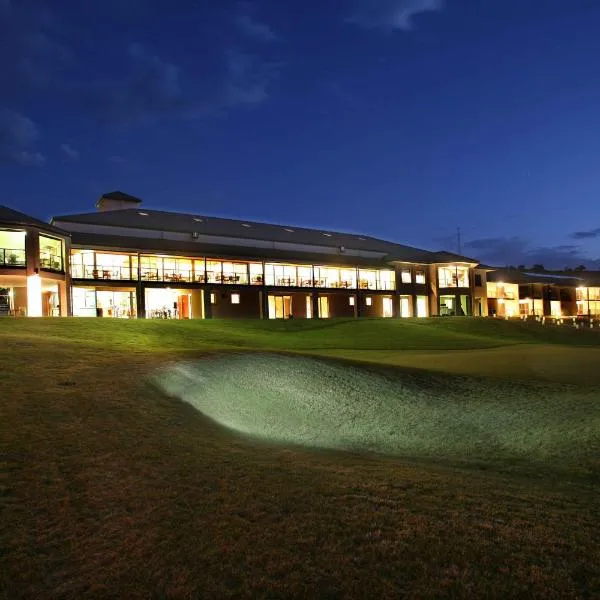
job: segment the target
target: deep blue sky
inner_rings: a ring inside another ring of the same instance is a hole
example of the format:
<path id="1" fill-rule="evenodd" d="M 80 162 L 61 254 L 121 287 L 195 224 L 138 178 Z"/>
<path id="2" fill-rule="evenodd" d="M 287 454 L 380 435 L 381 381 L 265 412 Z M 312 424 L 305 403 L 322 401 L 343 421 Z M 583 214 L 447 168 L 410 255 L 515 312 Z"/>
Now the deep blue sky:
<path id="1" fill-rule="evenodd" d="M 600 2 L 593 0 L 261 0 L 253 2 L 168 0 L 0 0 L 0 202 L 40 217 L 91 210 L 100 193 L 117 189 L 142 197 L 148 207 L 360 232 L 427 248 L 456 250 L 455 228 L 463 228 L 464 253 L 494 264 L 600 265 Z"/>

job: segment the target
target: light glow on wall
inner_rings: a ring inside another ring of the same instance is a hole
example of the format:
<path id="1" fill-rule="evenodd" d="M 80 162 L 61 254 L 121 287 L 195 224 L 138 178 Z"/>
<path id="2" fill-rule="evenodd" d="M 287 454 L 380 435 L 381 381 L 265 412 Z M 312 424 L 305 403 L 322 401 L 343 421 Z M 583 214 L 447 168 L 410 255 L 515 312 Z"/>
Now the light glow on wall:
<path id="1" fill-rule="evenodd" d="M 35 274 L 27 277 L 27 313 L 29 317 L 42 317 L 42 290 L 41 279 L 39 275 Z"/>

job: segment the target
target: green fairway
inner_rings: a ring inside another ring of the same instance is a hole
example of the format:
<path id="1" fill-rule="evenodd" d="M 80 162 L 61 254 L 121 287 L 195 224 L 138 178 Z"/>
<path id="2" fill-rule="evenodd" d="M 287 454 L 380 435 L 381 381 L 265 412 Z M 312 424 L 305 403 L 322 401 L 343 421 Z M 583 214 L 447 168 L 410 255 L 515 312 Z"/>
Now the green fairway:
<path id="1" fill-rule="evenodd" d="M 600 332 L 482 319 L 323 321 L 124 321 L 72 319 L 1 319 L 0 324 L 0 596 L 7 598 L 290 598 L 512 598 L 591 598 L 600 595 L 600 461 L 600 368 Z M 198 377 L 187 390 L 168 389 L 186 401 L 167 395 L 153 382 L 166 368 L 191 361 Z"/>

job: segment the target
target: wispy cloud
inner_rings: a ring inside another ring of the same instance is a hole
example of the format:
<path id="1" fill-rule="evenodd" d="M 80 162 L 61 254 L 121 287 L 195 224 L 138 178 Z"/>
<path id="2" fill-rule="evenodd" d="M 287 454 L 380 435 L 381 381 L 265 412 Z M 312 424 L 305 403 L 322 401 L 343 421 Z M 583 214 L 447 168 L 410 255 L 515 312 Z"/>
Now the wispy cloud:
<path id="1" fill-rule="evenodd" d="M 224 99 L 225 106 L 232 107 L 242 105 L 257 105 L 268 99 L 268 89 L 273 80 L 278 76 L 280 65 L 276 63 L 268 63 L 261 60 L 255 55 L 235 49 L 231 49 L 226 52 L 226 68 L 227 72 L 225 80 Z"/>
<path id="2" fill-rule="evenodd" d="M 239 3 L 239 11 L 235 19 L 236 26 L 243 35 L 251 39 L 261 42 L 269 43 L 279 41 L 278 37 L 269 25 L 255 17 L 256 8 L 252 3 L 246 2 Z"/>
<path id="3" fill-rule="evenodd" d="M 423 13 L 440 11 L 444 6 L 444 0 L 382 0 L 375 2 L 368 0 L 359 0 L 353 13 L 344 20 L 348 22 L 369 29 L 398 30 L 406 32 L 413 29 L 415 17 Z"/>
<path id="4" fill-rule="evenodd" d="M 600 228 L 584 231 L 580 231 L 572 233 L 570 237 L 577 240 L 591 239 L 600 237 Z"/>
<path id="5" fill-rule="evenodd" d="M 80 156 L 80 152 L 67 143 L 63 143 L 60 147 L 60 150 L 63 156 L 67 161 L 74 162 L 78 160 Z"/>
<path id="6" fill-rule="evenodd" d="M 15 164 L 23 166 L 38 166 L 44 163 L 46 159 L 44 155 L 36 151 L 34 146 L 39 137 L 38 129 L 32 120 L 22 114 L 6 109 L 0 109 L 0 162 L 7 164 Z"/>
<path id="7" fill-rule="evenodd" d="M 180 68 L 154 54 L 141 44 L 131 44 L 128 49 L 125 64 L 121 73 L 111 78 L 97 80 L 81 89 L 81 97 L 84 108 L 90 111 L 103 122 L 110 125 L 128 125 L 153 121 L 181 115 L 191 105 L 184 99 L 180 79 Z"/>
<path id="8" fill-rule="evenodd" d="M 567 244 L 552 246 L 536 246 L 530 240 L 517 236 L 509 237 L 487 238 L 466 241 L 463 247 L 481 261 L 495 266 L 514 265 L 521 265 L 530 266 L 534 264 L 542 264 L 547 268 L 561 269 L 567 267 L 573 267 L 583 264 L 589 267 L 600 268 L 600 259 L 590 257 L 584 254 L 580 246 L 573 244 Z"/>

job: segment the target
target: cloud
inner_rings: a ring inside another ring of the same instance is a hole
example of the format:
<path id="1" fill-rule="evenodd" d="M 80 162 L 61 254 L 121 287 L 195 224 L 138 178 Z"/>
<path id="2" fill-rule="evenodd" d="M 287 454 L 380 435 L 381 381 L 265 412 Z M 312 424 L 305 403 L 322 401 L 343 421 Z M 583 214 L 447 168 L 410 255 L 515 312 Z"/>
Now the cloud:
<path id="1" fill-rule="evenodd" d="M 150 122 L 160 119 L 180 116 L 190 105 L 184 100 L 180 80 L 180 68 L 150 52 L 147 48 L 138 44 L 131 44 L 128 49 L 125 64 L 121 73 L 111 78 L 98 79 L 81 90 L 82 104 L 104 123 L 111 125 L 127 125 Z"/>
<path id="2" fill-rule="evenodd" d="M 65 159 L 69 161 L 74 162 L 78 160 L 81 154 L 69 144 L 64 143 L 60 145 L 60 149 Z"/>
<path id="3" fill-rule="evenodd" d="M 45 163 L 45 157 L 40 153 L 35 151 L 33 147 L 39 137 L 39 133 L 35 124 L 28 118 L 17 112 L 6 109 L 0 109 L 0 162 L 6 164 L 15 164 L 23 166 L 37 166 Z"/>
<path id="4" fill-rule="evenodd" d="M 42 8 L 23 3 L 12 5 L 5 0 L 0 0 L 0 39 L 2 39 L 2 51 L 0 55 L 0 101 L 7 104 L 43 88 L 53 87 L 59 90 L 64 73 L 74 62 L 74 57 L 68 48 L 57 39 L 59 27 L 55 19 Z"/>
<path id="5" fill-rule="evenodd" d="M 590 239 L 600 237 L 600 228 L 596 228 L 591 230 L 574 232 L 570 237 L 577 240 Z"/>
<path id="6" fill-rule="evenodd" d="M 224 104 L 228 107 L 233 107 L 241 105 L 257 105 L 265 101 L 268 97 L 268 88 L 273 79 L 277 77 L 280 65 L 273 63 L 265 63 L 252 54 L 230 48 L 226 53 L 226 73 L 224 89 Z"/>
<path id="7" fill-rule="evenodd" d="M 243 35 L 251 39 L 261 42 L 269 43 L 278 41 L 278 37 L 273 31 L 270 26 L 254 18 L 250 13 L 252 6 L 247 3 L 242 4 L 245 8 L 246 12 L 240 14 L 235 18 L 236 25 Z"/>
<path id="8" fill-rule="evenodd" d="M 512 265 L 523 265 L 530 266 L 534 264 L 542 264 L 547 268 L 562 269 L 566 267 L 573 267 L 583 264 L 592 268 L 600 268 L 600 259 L 595 259 L 585 255 L 578 245 L 570 244 L 551 246 L 534 246 L 531 241 L 517 236 L 512 237 L 486 238 L 467 241 L 463 247 L 482 262 L 495 266 Z"/>
<path id="9" fill-rule="evenodd" d="M 440 11 L 444 6 L 444 0 L 380 0 L 376 2 L 368 0 L 359 0 L 356 11 L 345 20 L 346 22 L 369 29 L 400 30 L 406 32 L 414 29 L 414 17 L 423 13 Z"/>

